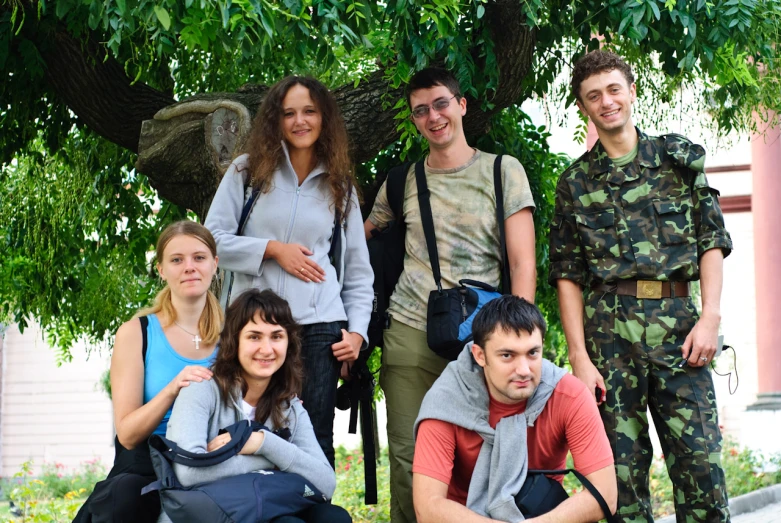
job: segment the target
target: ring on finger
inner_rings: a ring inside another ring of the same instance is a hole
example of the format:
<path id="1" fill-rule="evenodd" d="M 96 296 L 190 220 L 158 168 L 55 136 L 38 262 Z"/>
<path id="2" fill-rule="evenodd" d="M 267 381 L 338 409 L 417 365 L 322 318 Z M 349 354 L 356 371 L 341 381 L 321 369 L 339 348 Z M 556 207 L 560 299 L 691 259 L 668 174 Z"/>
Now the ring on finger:
<path id="1" fill-rule="evenodd" d="M 708 361 L 708 358 L 703 356 L 704 357 L 699 358 L 703 361 Z"/>
<path id="2" fill-rule="evenodd" d="M 304 268 L 302 267 L 300 267 L 299 270 L 300 273 L 303 273 L 304 272 Z"/>

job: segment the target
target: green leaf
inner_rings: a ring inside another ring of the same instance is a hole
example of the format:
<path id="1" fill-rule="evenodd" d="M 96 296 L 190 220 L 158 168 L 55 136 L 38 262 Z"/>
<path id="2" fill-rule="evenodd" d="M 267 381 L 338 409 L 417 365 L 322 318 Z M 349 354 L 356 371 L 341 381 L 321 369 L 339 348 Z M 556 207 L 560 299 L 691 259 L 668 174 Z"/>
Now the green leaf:
<path id="1" fill-rule="evenodd" d="M 651 9 L 656 20 L 660 20 L 661 14 L 658 6 L 656 0 L 648 0 L 647 4 Z"/>
<path id="2" fill-rule="evenodd" d="M 482 5 L 478 5 L 477 10 L 477 18 L 480 19 L 484 16 L 485 11 L 485 7 L 481 4 Z"/>
<path id="3" fill-rule="evenodd" d="M 169 15 L 167 11 L 162 7 L 158 6 L 154 6 L 154 11 L 157 18 L 165 30 L 169 30 L 170 28 L 171 20 Z"/>

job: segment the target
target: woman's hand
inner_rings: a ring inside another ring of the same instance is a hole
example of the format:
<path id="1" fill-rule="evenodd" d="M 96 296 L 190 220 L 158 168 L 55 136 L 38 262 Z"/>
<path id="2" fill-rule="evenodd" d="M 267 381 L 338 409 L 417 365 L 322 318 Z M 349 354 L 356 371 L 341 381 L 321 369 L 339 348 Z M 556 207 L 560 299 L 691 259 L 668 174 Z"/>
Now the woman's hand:
<path id="1" fill-rule="evenodd" d="M 332 345 L 332 351 L 337 360 L 342 362 L 349 361 L 355 361 L 358 357 L 362 345 L 364 340 L 360 334 L 346 331 L 345 328 L 341 330 L 343 336 L 343 340 Z"/>
<path id="2" fill-rule="evenodd" d="M 178 395 L 181 388 L 187 387 L 193 381 L 200 382 L 211 379 L 212 375 L 212 371 L 205 367 L 197 365 L 191 365 L 185 367 L 167 386 L 170 395 L 176 398 Z"/>
<path id="3" fill-rule="evenodd" d="M 286 272 L 306 282 L 321 282 L 325 281 L 325 271 L 316 263 L 310 258 L 314 253 L 302 245 L 298 244 L 288 244 L 272 240 L 268 242 L 266 250 L 269 257 L 274 259 Z"/>
<path id="4" fill-rule="evenodd" d="M 255 454 L 264 441 L 265 433 L 261 431 L 253 432 L 239 453 L 243 455 L 248 455 Z M 230 434 L 226 432 L 227 433 L 220 434 L 207 444 L 207 452 L 211 452 L 219 449 L 228 444 L 231 440 Z"/>

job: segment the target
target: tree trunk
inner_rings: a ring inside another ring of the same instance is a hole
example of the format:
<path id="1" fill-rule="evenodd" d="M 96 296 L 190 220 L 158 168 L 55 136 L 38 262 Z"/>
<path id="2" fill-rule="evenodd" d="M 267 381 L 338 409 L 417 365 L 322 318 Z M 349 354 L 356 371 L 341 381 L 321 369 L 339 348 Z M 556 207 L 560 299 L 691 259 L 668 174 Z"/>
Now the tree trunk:
<path id="1" fill-rule="evenodd" d="M 168 95 L 140 82 L 133 84 L 119 63 L 111 57 L 105 58 L 105 49 L 92 39 L 86 44 L 75 39 L 60 28 L 54 34 L 55 45 L 41 45 L 41 52 L 47 66 L 48 79 L 56 92 L 81 121 L 107 139 L 139 154 L 135 169 L 149 177 L 151 183 L 163 198 L 192 210 L 203 220 L 219 181 L 232 159 L 241 149 L 266 88 L 262 86 L 245 86 L 236 93 L 205 94 L 177 103 Z M 519 0 L 495 0 L 486 4 L 486 20 L 491 29 L 499 72 L 499 81 L 490 110 L 483 110 L 482 100 L 469 100 L 464 123 L 465 132 L 469 138 L 485 133 L 491 116 L 519 99 L 523 80 L 533 60 L 535 33 L 526 26 Z M 403 96 L 403 89 L 392 89 L 384 78 L 384 72 L 381 68 L 356 85 L 348 84 L 337 88 L 334 93 L 343 113 L 351 140 L 353 157 L 356 162 L 365 162 L 399 138 L 395 110 L 383 108 L 382 100 L 396 101 Z M 382 174 L 365 193 L 372 196 L 384 178 Z"/>

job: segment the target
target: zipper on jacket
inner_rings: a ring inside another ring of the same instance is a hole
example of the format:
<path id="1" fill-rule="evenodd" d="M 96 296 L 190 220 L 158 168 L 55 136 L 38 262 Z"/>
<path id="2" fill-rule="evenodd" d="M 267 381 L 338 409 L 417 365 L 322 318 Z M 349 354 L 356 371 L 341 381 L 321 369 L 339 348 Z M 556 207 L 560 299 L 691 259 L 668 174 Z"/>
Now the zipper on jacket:
<path id="1" fill-rule="evenodd" d="M 285 239 L 285 243 L 289 243 L 291 238 L 297 210 L 297 206 L 299 199 L 301 188 L 300 186 L 296 186 L 296 193 L 291 212 L 290 219 L 287 232 Z M 283 297 L 286 297 L 285 293 L 286 287 L 286 281 L 289 276 L 285 272 L 283 268 L 282 280 L 280 288 L 278 294 Z"/>

